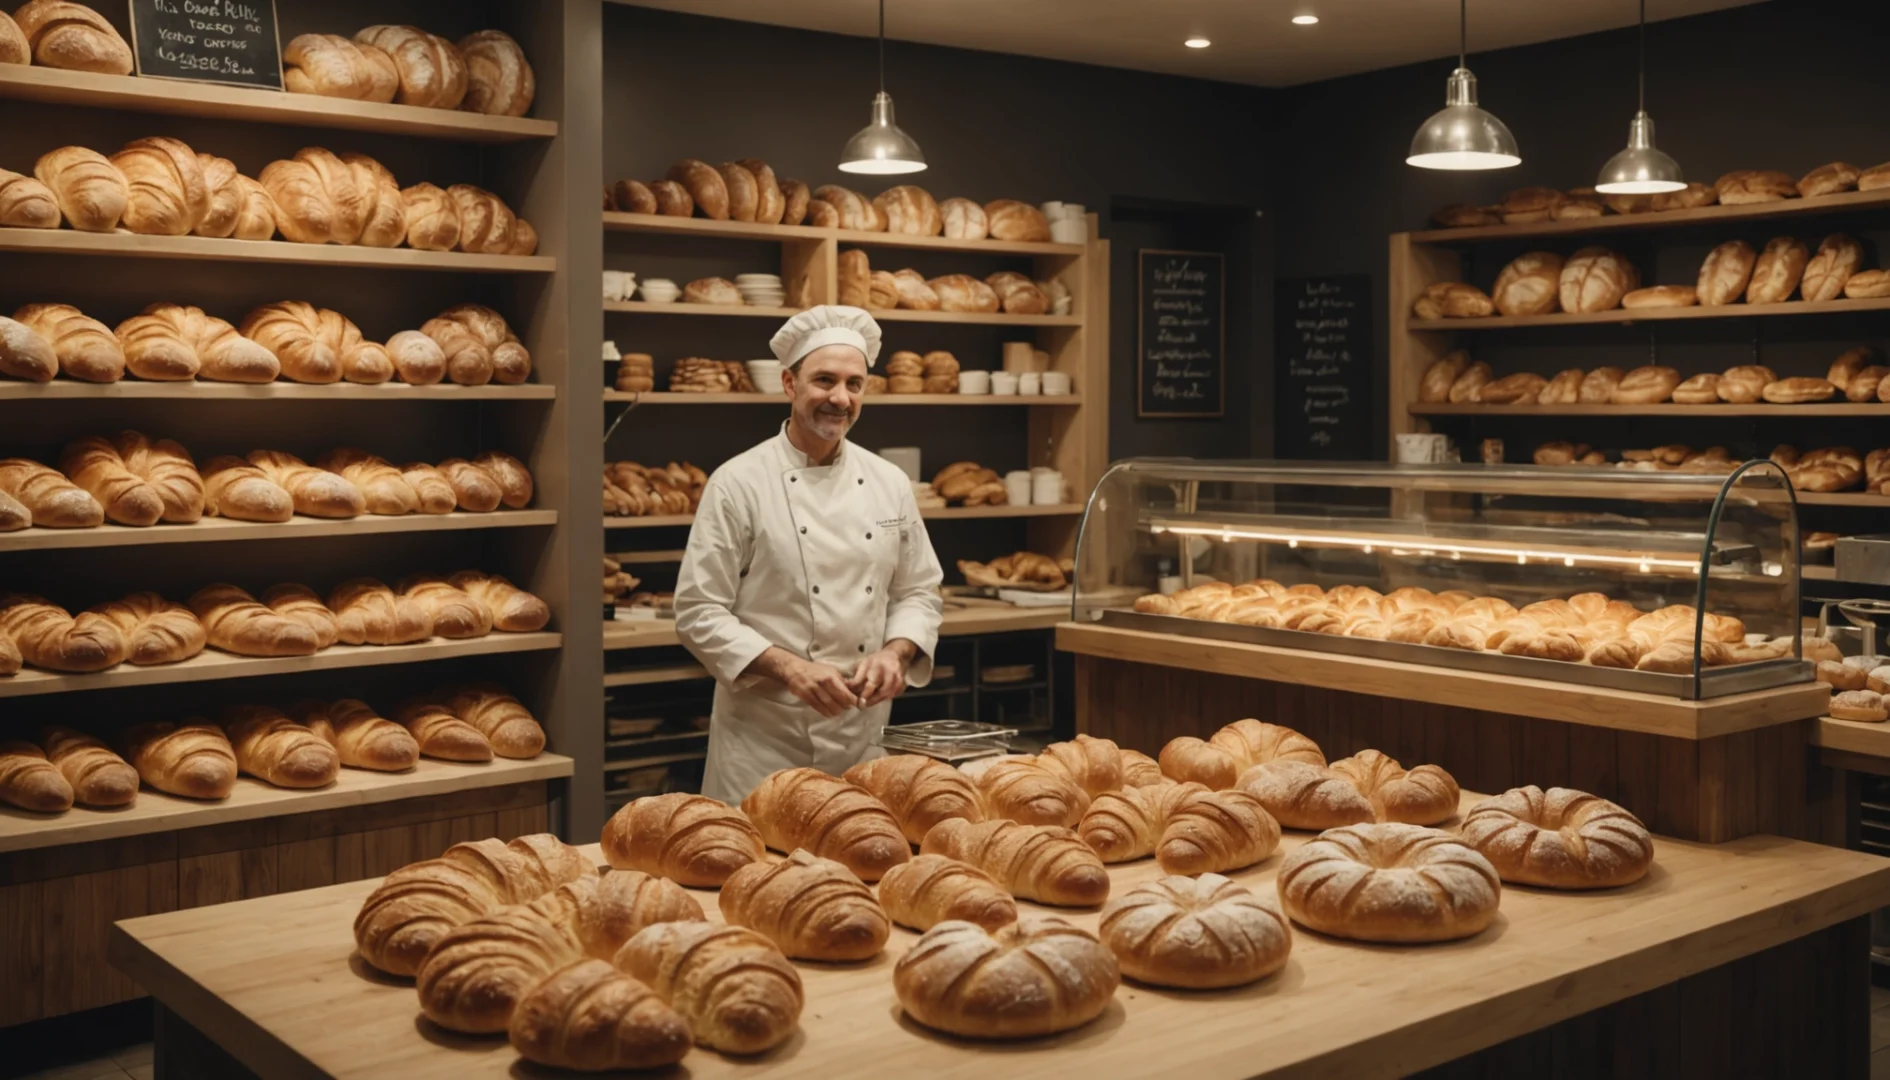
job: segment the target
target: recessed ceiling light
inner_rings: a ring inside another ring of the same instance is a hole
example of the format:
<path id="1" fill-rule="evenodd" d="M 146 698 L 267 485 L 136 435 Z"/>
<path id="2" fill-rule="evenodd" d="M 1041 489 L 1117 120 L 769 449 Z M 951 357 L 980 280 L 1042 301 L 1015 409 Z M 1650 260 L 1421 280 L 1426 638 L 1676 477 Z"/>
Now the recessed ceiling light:
<path id="1" fill-rule="evenodd" d="M 1204 49 L 1210 46 L 1210 40 L 1201 36 L 1194 36 L 1184 40 L 1184 45 L 1189 48 L 1198 49 Z"/>
<path id="2" fill-rule="evenodd" d="M 1309 26 L 1318 24 L 1321 21 L 1317 15 L 1304 14 L 1295 16 L 1290 20 L 1294 25 Z"/>

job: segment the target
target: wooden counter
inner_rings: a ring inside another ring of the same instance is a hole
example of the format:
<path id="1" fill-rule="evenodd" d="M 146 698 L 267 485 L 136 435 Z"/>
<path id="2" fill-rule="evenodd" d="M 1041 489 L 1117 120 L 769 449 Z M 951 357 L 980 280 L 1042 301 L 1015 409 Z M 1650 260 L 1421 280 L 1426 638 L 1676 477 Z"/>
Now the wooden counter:
<path id="1" fill-rule="evenodd" d="M 935 1035 L 903 1018 L 890 982 L 894 962 L 916 938 L 899 929 L 882 956 L 860 965 L 800 964 L 808 998 L 799 1036 L 762 1061 L 772 1077 L 1102 1077 L 1393 1076 L 1553 1034 L 1567 1076 L 1655 1072 L 1672 1039 L 1683 1041 L 1670 1076 L 1696 1076 L 1695 1049 L 1736 1051 L 1743 1032 L 1769 1032 L 1771 1050 L 1825 1076 L 1824 1063 L 1868 1058 L 1868 1014 L 1862 948 L 1840 962 L 1790 949 L 1838 933 L 1858 938 L 1863 914 L 1890 901 L 1890 861 L 1806 843 L 1757 836 L 1715 847 L 1661 840 L 1650 877 L 1625 889 L 1584 895 L 1507 888 L 1497 925 L 1472 940 L 1437 946 L 1397 947 L 1351 944 L 1296 930 L 1292 958 L 1282 972 L 1248 988 L 1195 994 L 1124 984 L 1102 1018 L 1061 1038 L 985 1045 Z M 260 1075 L 469 1079 L 554 1075 L 516 1067 L 517 1057 L 503 1039 L 451 1036 L 421 1020 L 409 982 L 369 977 L 352 957 L 351 919 L 375 883 L 363 881 L 289 895 L 122 921 L 111 935 L 110 959 L 175 1013 Z M 1667 1030 L 1634 1033 L 1622 1013 L 1646 1006 L 1650 993 L 1703 1022 L 1683 1033 L 1678 1011 Z M 755 1066 L 696 1048 L 682 1066 L 694 1080 L 748 1074 Z M 1151 860 L 1112 868 L 1117 893 L 1160 875 Z M 1232 877 L 1270 896 L 1280 854 Z M 1072 923 L 1094 930 L 1095 911 L 1062 911 Z M 1765 980 L 1729 984 L 1763 959 Z M 700 892 L 704 910 L 719 921 L 713 894 Z M 1306 838 L 1292 833 L 1282 847 L 1290 851 Z M 1814 1009 L 1822 1018 L 1804 1023 L 1798 1011 Z M 1856 993 L 1829 991 L 1834 978 Z"/>

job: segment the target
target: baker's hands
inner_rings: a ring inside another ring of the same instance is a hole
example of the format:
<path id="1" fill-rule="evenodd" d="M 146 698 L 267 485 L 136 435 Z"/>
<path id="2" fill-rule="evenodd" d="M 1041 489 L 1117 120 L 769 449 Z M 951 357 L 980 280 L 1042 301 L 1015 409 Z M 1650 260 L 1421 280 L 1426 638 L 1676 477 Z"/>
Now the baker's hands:
<path id="1" fill-rule="evenodd" d="M 839 669 L 827 664 L 790 656 L 791 662 L 785 665 L 780 679 L 792 694 L 827 718 L 835 718 L 847 711 L 862 706 L 857 693 Z"/>
<path id="2" fill-rule="evenodd" d="M 862 708 L 868 708 L 898 696 L 906 688 L 906 669 L 917 651 L 916 646 L 905 639 L 895 639 L 861 661 L 847 684 L 859 697 Z"/>

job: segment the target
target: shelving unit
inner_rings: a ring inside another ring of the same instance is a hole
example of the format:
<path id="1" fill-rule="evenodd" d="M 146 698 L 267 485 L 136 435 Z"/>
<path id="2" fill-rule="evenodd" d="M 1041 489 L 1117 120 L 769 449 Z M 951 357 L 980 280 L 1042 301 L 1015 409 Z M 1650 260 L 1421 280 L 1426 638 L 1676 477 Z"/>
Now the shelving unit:
<path id="1" fill-rule="evenodd" d="M 557 259 L 549 255 L 499 255 L 397 248 L 303 244 L 283 240 L 251 241 L 193 236 L 161 236 L 134 234 L 121 229 L 110 233 L 93 233 L 62 229 L 0 228 L 0 252 L 96 256 L 118 259 L 158 259 L 281 264 L 293 265 L 493 273 L 551 273 L 557 269 Z"/>
<path id="2" fill-rule="evenodd" d="M 557 511 L 531 509 L 485 513 L 455 512 L 446 514 L 393 516 L 367 515 L 351 519 L 329 519 L 298 516 L 280 524 L 206 517 L 193 524 L 161 524 L 140 528 L 106 524 L 90 529 L 59 529 L 34 527 L 0 535 L 0 554 L 14 551 L 135 546 L 158 544 L 296 539 L 384 534 L 404 534 L 551 526 L 557 524 Z"/>
<path id="3" fill-rule="evenodd" d="M 95 401 L 173 399 L 187 401 L 334 401 L 390 403 L 394 404 L 420 401 L 477 404 L 507 401 L 550 401 L 559 395 L 557 386 L 535 383 L 470 387 L 446 384 L 424 386 L 393 383 L 370 385 L 344 383 L 320 385 L 290 383 L 244 384 L 201 381 L 179 382 L 151 382 L 132 380 L 103 384 L 60 379 L 48 383 L 0 382 L 0 400 L 66 400 Z"/>

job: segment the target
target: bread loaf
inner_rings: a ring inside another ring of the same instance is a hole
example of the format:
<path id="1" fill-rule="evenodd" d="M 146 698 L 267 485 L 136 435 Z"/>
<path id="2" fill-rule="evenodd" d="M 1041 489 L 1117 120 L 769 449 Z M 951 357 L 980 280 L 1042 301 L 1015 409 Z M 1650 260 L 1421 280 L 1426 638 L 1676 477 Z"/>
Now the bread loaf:
<path id="1" fill-rule="evenodd" d="M 73 482 L 93 496 L 103 508 L 107 518 L 117 524 L 143 527 L 160 521 L 166 506 L 157 489 L 129 469 L 113 444 L 102 437 L 90 436 L 67 445 L 61 455 L 60 468 Z"/>
<path id="2" fill-rule="evenodd" d="M 459 39 L 457 46 L 467 67 L 467 90 L 458 107 L 467 111 L 492 115 L 519 117 L 527 114 L 535 97 L 535 74 L 518 43 L 503 31 L 488 28 Z"/>
<path id="3" fill-rule="evenodd" d="M 487 607 L 492 614 L 494 629 L 504 632 L 530 632 L 543 629 L 550 619 L 550 610 L 543 600 L 532 594 L 519 589 L 504 577 L 475 571 L 461 571 L 448 576 L 449 583 L 465 591 Z"/>
<path id="4" fill-rule="evenodd" d="M 135 801 L 140 782 L 137 770 L 97 738 L 62 726 L 50 726 L 41 730 L 40 738 L 46 757 L 59 771 L 71 787 L 74 801 L 84 805 L 105 808 L 130 805 Z"/>
<path id="5" fill-rule="evenodd" d="M 985 817 L 1006 819 L 1032 825 L 1074 826 L 1080 821 L 1090 802 L 1086 793 L 1070 780 L 1041 766 L 1034 757 L 1000 761 L 982 770 L 976 777 Z"/>
<path id="6" fill-rule="evenodd" d="M 312 467 L 294 455 L 279 451 L 256 450 L 248 454 L 248 461 L 272 481 L 291 495 L 297 513 L 308 516 L 330 518 L 354 518 L 365 511 L 366 501 L 361 491 L 346 479 L 334 473 Z"/>
<path id="7" fill-rule="evenodd" d="M 686 1019 L 696 1043 L 731 1054 L 757 1054 L 783 1042 L 794 1033 L 805 1000 L 801 981 L 792 963 L 765 937 L 745 927 L 697 922 L 666 922 L 646 927 L 629 940 L 613 959 L 614 966 L 650 987 Z"/>
<path id="8" fill-rule="evenodd" d="M 66 146 L 48 152 L 36 160 L 34 177 L 52 192 L 65 221 L 78 231 L 110 232 L 116 229 L 125 211 L 130 196 L 126 179 L 112 162 L 97 152 L 84 147 Z"/>
<path id="9" fill-rule="evenodd" d="M 873 203 L 886 218 L 888 232 L 901 235 L 938 236 L 943 228 L 943 219 L 939 206 L 931 194 L 921 187 L 907 184 L 890 188 L 874 198 Z"/>
<path id="10" fill-rule="evenodd" d="M 209 211 L 209 190 L 195 151 L 180 141 L 165 137 L 149 137 L 132 141 L 109 159 L 127 182 L 128 197 L 121 224 L 133 233 L 180 236 L 190 233 Z"/>
<path id="11" fill-rule="evenodd" d="M 432 1022 L 452 1031 L 476 1034 L 506 1031 L 519 1001 L 555 971 L 583 958 L 581 947 L 567 928 L 554 925 L 526 908 L 500 909 L 445 930 L 428 953 L 415 979 L 423 1012 Z"/>
<path id="12" fill-rule="evenodd" d="M 686 1055 L 692 1039 L 685 1021 L 644 984 L 620 972 L 601 959 L 583 959 L 552 972 L 520 996 L 508 1022 L 508 1040 L 524 1059 L 544 1066 L 589 1071 L 656 1068 L 677 1063 Z"/>
<path id="13" fill-rule="evenodd" d="M 459 246 L 460 222 L 457 205 L 445 190 L 433 184 L 424 182 L 401 189 L 403 213 L 407 226 L 406 241 L 409 246 L 419 250 L 450 251 Z"/>
<path id="14" fill-rule="evenodd" d="M 1844 288 L 1850 278 L 1859 268 L 1863 255 L 1862 247 L 1855 238 L 1839 233 L 1834 233 L 1824 238 L 1817 251 L 1806 263 L 1800 282 L 1800 289 L 1803 300 L 1814 302 L 1833 300 L 1844 294 Z"/>
<path id="15" fill-rule="evenodd" d="M 492 683 L 473 683 L 444 689 L 437 695 L 440 702 L 458 718 L 477 729 L 488 741 L 497 755 L 515 759 L 529 759 L 537 756 L 545 747 L 546 735 L 536 719 L 517 698 Z"/>
<path id="16" fill-rule="evenodd" d="M 1108 898 L 1110 879 L 1100 860 L 1069 828 L 1024 825 L 1003 820 L 974 823 L 952 818 L 932 828 L 922 846 L 923 853 L 944 855 L 977 866 L 1017 897 L 1061 906 L 1093 906 Z"/>
<path id="17" fill-rule="evenodd" d="M 353 244 L 360 238 L 372 205 L 373 192 L 361 190 L 351 166 L 324 148 L 307 147 L 298 150 L 292 159 L 274 160 L 264 167 L 258 179 L 274 205 L 277 228 L 287 241 L 317 244 Z"/>
<path id="18" fill-rule="evenodd" d="M 290 520 L 295 510 L 293 496 L 260 469 L 237 457 L 225 455 L 208 460 L 203 468 L 205 512 L 212 516 L 220 516 L 238 520 L 281 522 Z"/>
<path id="19" fill-rule="evenodd" d="M 1739 365 L 1724 372 L 1716 386 L 1716 392 L 1720 400 L 1730 403 L 1747 404 L 1761 400 L 1764 387 L 1777 380 L 1777 375 L 1770 369 L 1761 365 Z"/>
<path id="20" fill-rule="evenodd" d="M 1025 275 L 1012 271 L 1001 271 L 987 276 L 985 281 L 999 297 L 1002 310 L 1009 314 L 1035 315 L 1047 313 L 1052 305 L 1048 295 Z"/>
<path id="21" fill-rule="evenodd" d="M 49 342 L 30 328 L 10 318 L 0 317 L 0 376 L 36 382 L 47 382 L 56 377 L 59 371 L 58 358 Z"/>
<path id="22" fill-rule="evenodd" d="M 684 288 L 682 298 L 684 302 L 738 306 L 746 302 L 732 282 L 720 277 L 708 277 L 689 282 Z M 842 293 L 864 303 L 864 292 L 855 295 Z"/>
<path id="23" fill-rule="evenodd" d="M 750 927 L 771 940 L 789 957 L 828 961 L 866 960 L 880 952 L 890 934 L 890 922 L 869 888 L 843 864 L 796 848 L 784 861 L 750 863 L 734 871 L 721 886 L 719 908 L 728 923 Z"/>
<path id="24" fill-rule="evenodd" d="M 1440 282 L 1429 286 L 1414 304 L 1412 313 L 1420 319 L 1461 318 L 1479 318 L 1494 315 L 1495 307 L 1493 300 L 1474 286 L 1461 282 Z"/>
<path id="25" fill-rule="evenodd" d="M 351 645 L 393 645 L 425 640 L 432 636 L 432 624 L 427 607 L 412 597 L 398 594 L 383 583 L 371 578 L 354 578 L 338 584 L 327 595 L 327 605 L 337 616 L 341 643 Z"/>
<path id="26" fill-rule="evenodd" d="M 895 272 L 892 276 L 896 297 L 896 306 L 904 309 L 930 311 L 941 310 L 941 298 L 919 272 L 907 268 Z"/>
<path id="27" fill-rule="evenodd" d="M 1603 247 L 1589 247 L 1578 250 L 1564 265 L 1559 280 L 1559 300 L 1563 310 L 1575 313 L 1599 312 L 1616 308 L 1625 294 L 1639 286 L 1639 276 L 1632 264 L 1619 254 Z"/>
<path id="28" fill-rule="evenodd" d="M 837 298 L 840 304 L 848 306 L 865 307 L 869 301 L 871 270 L 867 253 L 860 249 L 849 249 L 839 253 L 837 263 Z"/>
<path id="29" fill-rule="evenodd" d="M 1573 404 L 1578 403 L 1580 387 L 1585 377 L 1583 370 L 1579 368 L 1570 368 L 1562 371 L 1550 378 L 1537 395 L 1537 403 L 1542 405 Z"/>
<path id="30" fill-rule="evenodd" d="M 224 715 L 222 725 L 234 750 L 239 771 L 278 787 L 302 789 L 322 787 L 335 781 L 341 763 L 335 748 L 319 735 L 275 709 L 265 706 L 245 705 L 233 708 Z"/>
<path id="31" fill-rule="evenodd" d="M 1561 256 L 1548 252 L 1531 252 L 1520 256 L 1508 263 L 1499 274 L 1490 293 L 1496 309 L 1506 316 L 1526 316 L 1548 314 L 1559 309 L 1559 281 L 1564 266 Z"/>
<path id="32" fill-rule="evenodd" d="M 50 188 L 36 178 L 0 169 L 0 226 L 31 228 L 56 229 L 60 224 L 61 216 L 57 200 Z"/>
<path id="33" fill-rule="evenodd" d="M 963 198 L 949 198 L 939 205 L 943 234 L 948 238 L 962 240 L 978 240 L 989 236 L 988 219 L 983 206 L 971 200 Z"/>
<path id="34" fill-rule="evenodd" d="M 886 223 L 876 210 L 872 202 L 859 192 L 837 185 L 828 184 L 814 189 L 812 193 L 813 199 L 827 203 L 834 208 L 838 219 L 834 227 L 859 231 L 885 231 Z"/>
<path id="35" fill-rule="evenodd" d="M 495 510 L 501 503 L 504 493 L 495 478 L 483 469 L 464 459 L 450 458 L 440 462 L 437 469 L 452 487 L 459 509 L 479 513 Z"/>
<path id="36" fill-rule="evenodd" d="M 620 212 L 653 214 L 657 212 L 656 199 L 649 186 L 639 181 L 625 178 L 606 190 L 606 209 Z"/>
<path id="37" fill-rule="evenodd" d="M 1101 913 L 1100 937 L 1116 957 L 1123 974 L 1153 985 L 1203 989 L 1246 985 L 1283 968 L 1291 950 L 1291 933 L 1284 916 L 1271 899 L 1261 897 L 1216 873 L 1194 877 L 1171 875 L 1111 898 Z"/>
<path id="38" fill-rule="evenodd" d="M 27 65 L 31 63 L 31 48 L 25 36 L 11 16 L 4 11 L 0 11 L 0 63 Z"/>
<path id="39" fill-rule="evenodd" d="M 812 227 L 823 228 L 841 228 L 841 214 L 832 204 L 817 198 L 808 201 L 805 224 Z"/>
<path id="40" fill-rule="evenodd" d="M 224 651 L 247 656 L 292 656 L 309 655 L 321 648 L 316 632 L 299 620 L 273 611 L 236 586 L 225 584 L 213 584 L 200 589 L 189 598 L 188 605 L 204 626 L 209 644 Z"/>
<path id="41" fill-rule="evenodd" d="M 653 181 L 648 185 L 656 203 L 657 213 L 668 216 L 688 217 L 692 216 L 695 208 L 693 198 L 687 189 L 681 183 L 671 180 Z"/>
<path id="42" fill-rule="evenodd" d="M 391 56 L 373 45 L 358 44 L 339 34 L 300 34 L 283 47 L 284 87 L 290 93 L 302 93 L 384 103 L 392 101 L 399 85 L 398 72 Z"/>
<path id="43" fill-rule="evenodd" d="M 31 50 L 33 62 L 41 66 L 114 75 L 129 75 L 134 72 L 131 49 L 108 20 L 87 5 L 66 0 L 29 0 L 14 12 L 13 20 Z"/>
<path id="44" fill-rule="evenodd" d="M 765 857 L 765 847 L 760 833 L 742 813 L 715 800 L 697 795 L 675 793 L 637 799 L 620 808 L 605 824 L 600 841 L 604 855 L 610 866 L 658 874 L 684 885 L 700 887 L 720 887 L 735 870 Z"/>
<path id="45" fill-rule="evenodd" d="M 967 921 L 990 930 L 1017 920 L 1017 907 L 1010 894 L 981 869 L 969 864 L 937 854 L 924 854 L 888 870 L 878 886 L 878 898 L 891 920 L 922 932 L 949 920 Z"/>
<path id="46" fill-rule="evenodd" d="M 978 789 L 965 774 L 937 760 L 919 755 L 895 754 L 855 764 L 846 771 L 844 779 L 870 793 L 890 811 L 910 843 L 919 845 L 928 831 L 940 821 L 955 817 L 976 822 L 984 819 Z"/>
<path id="47" fill-rule="evenodd" d="M 1123 787 L 1120 748 L 1111 740 L 1078 734 L 1072 741 L 1050 743 L 1038 757 L 1038 764 L 1050 772 L 1063 776 L 1092 796 Z"/>
<path id="48" fill-rule="evenodd" d="M 139 376 L 155 367 L 163 370 L 164 377 L 180 379 L 192 378 L 256 384 L 274 381 L 281 371 L 281 364 L 271 350 L 239 333 L 231 324 L 190 306 L 156 302 L 118 326 L 115 332 L 125 347 L 128 368 Z"/>
<path id="49" fill-rule="evenodd" d="M 1653 860 L 1653 841 L 1640 821 L 1617 804 L 1580 791 L 1558 788 L 1544 790 L 1531 786 L 1511 790 L 1475 805 L 1465 816 L 1462 828 L 1464 839 L 1492 864 L 1503 881 L 1559 889 L 1609 888 L 1627 884 L 1644 877 Z"/>
<path id="50" fill-rule="evenodd" d="M 1212 790 L 1225 790 L 1234 786 L 1242 771 L 1254 765 L 1273 760 L 1293 760 L 1323 765 L 1326 759 L 1315 742 L 1293 729 L 1248 718 L 1227 725 L 1215 732 L 1207 742 L 1189 737 L 1177 738 L 1165 746 L 1160 757 L 1164 774 L 1177 781 L 1201 783 Z"/>
<path id="51" fill-rule="evenodd" d="M 234 751 L 224 731 L 199 717 L 176 723 L 164 721 L 141 724 L 123 730 L 118 737 L 118 751 L 135 768 L 143 783 L 168 794 L 197 799 L 224 799 L 232 792 L 239 771 Z"/>
<path id="52" fill-rule="evenodd" d="M 1386 942 L 1430 942 L 1474 936 L 1494 921 L 1501 893 L 1499 878 L 1490 862 L 1453 834 L 1406 824 L 1363 824 L 1330 830 L 1287 856 L 1276 879 L 1284 910 L 1293 920 L 1319 932 L 1356 940 Z"/>
<path id="53" fill-rule="evenodd" d="M 494 755 L 489 741 L 475 728 L 461 720 L 443 705 L 427 701 L 413 700 L 404 703 L 395 710 L 394 719 L 413 736 L 422 755 L 453 761 L 481 762 L 490 761 Z"/>
<path id="54" fill-rule="evenodd" d="M 492 380 L 501 384 L 514 385 L 527 381 L 532 369 L 532 357 L 501 314 L 492 308 L 477 304 L 459 304 L 442 311 L 437 318 L 459 323 L 490 353 L 492 360 Z"/>
<path id="55" fill-rule="evenodd" d="M 1554 207 L 1564 199 L 1563 193 L 1553 187 L 1531 186 L 1510 191 L 1498 208 L 1505 224 L 1525 224 L 1548 220 Z"/>
<path id="56" fill-rule="evenodd" d="M 477 335 L 460 322 L 442 318 L 433 318 L 423 324 L 419 331 L 435 343 L 444 360 L 446 377 L 456 384 L 472 386 L 484 385 L 493 379 L 495 367 L 491 352 Z"/>
<path id="57" fill-rule="evenodd" d="M 38 303 L 25 305 L 14 312 L 13 319 L 32 331 L 49 344 L 63 374 L 70 378 L 97 383 L 117 382 L 123 377 L 127 364 L 126 354 L 120 342 L 105 325 L 87 316 L 71 305 Z"/>
<path id="58" fill-rule="evenodd" d="M 869 273 L 866 306 L 868 310 L 890 310 L 899 306 L 900 292 L 894 273 L 881 270 L 874 270 Z"/>
<path id="59" fill-rule="evenodd" d="M 339 622 L 334 612 L 329 609 L 318 594 L 306 586 L 293 583 L 280 583 L 265 590 L 259 598 L 261 603 L 275 613 L 300 623 L 315 635 L 319 648 L 326 648 L 336 643 L 340 635 Z"/>
<path id="60" fill-rule="evenodd" d="M 1112 999 L 1121 975 L 1114 955 L 1091 935 L 1055 917 L 1030 915 L 990 933 L 970 922 L 948 921 L 929 930 L 899 960 L 894 969 L 894 990 L 905 1013 L 920 1025 L 971 1038 L 1015 1038 L 1047 1035 L 1081 1026 L 1101 1015 Z"/>
<path id="61" fill-rule="evenodd" d="M 1717 190 L 1714 186 L 1690 181 L 1682 190 L 1655 194 L 1652 198 L 1649 208 L 1656 212 L 1695 208 L 1715 204 L 1718 200 Z"/>
<path id="62" fill-rule="evenodd" d="M 448 364 L 446 354 L 440 345 L 430 337 L 418 330 L 403 330 L 390 337 L 385 346 L 396 376 L 404 383 L 412 385 L 435 385 L 447 376 Z"/>
<path id="63" fill-rule="evenodd" d="M 171 602 L 154 592 L 138 592 L 91 609 L 111 620 L 126 641 L 125 661 L 142 666 L 177 663 L 201 653 L 207 642 L 206 631 L 196 616 L 185 606 Z"/>
<path id="64" fill-rule="evenodd" d="M 966 274 L 951 274 L 929 280 L 927 284 L 938 297 L 940 310 L 951 312 L 980 313 L 994 313 L 1000 310 L 1000 301 L 996 292 L 983 281 Z"/>
<path id="65" fill-rule="evenodd" d="M 864 880 L 876 882 L 886 869 L 910 858 L 909 848 L 898 823 L 884 805 L 860 787 L 810 768 L 784 769 L 769 775 L 740 805 L 769 847 L 788 853 L 805 847 L 813 855 L 838 862 Z"/>
<path id="66" fill-rule="evenodd" d="M 225 239 L 235 233 L 247 194 L 237 182 L 239 174 L 235 165 L 228 159 L 205 153 L 197 153 L 197 159 L 208 196 L 206 211 L 193 228 L 194 234 Z"/>
<path id="67" fill-rule="evenodd" d="M 15 594 L 0 596 L 0 635 L 10 639 L 19 651 L 25 663 L 42 670 L 77 673 L 102 671 L 124 661 L 128 647 L 119 628 L 107 617 L 94 612 L 83 612 L 74 619 L 68 612 L 36 596 Z"/>
<path id="68" fill-rule="evenodd" d="M 1672 401 L 1677 404 L 1716 404 L 1721 400 L 1718 393 L 1718 386 L 1721 376 L 1714 373 L 1702 373 L 1686 379 L 1675 388 L 1672 394 Z"/>
<path id="69" fill-rule="evenodd" d="M 759 206 L 760 196 L 759 185 L 753 173 L 743 166 L 733 162 L 723 162 L 717 168 L 723 179 L 728 195 L 728 211 L 730 220 L 742 222 L 753 222 Z"/>
<path id="70" fill-rule="evenodd" d="M 1293 829 L 1324 830 L 1376 820 L 1371 801 L 1346 777 L 1324 766 L 1296 760 L 1275 760 L 1254 765 L 1239 777 L 1238 789 L 1253 795 L 1279 824 Z"/>
<path id="71" fill-rule="evenodd" d="M 510 254 L 517 242 L 519 222 L 511 209 L 494 193 L 472 185 L 458 184 L 447 188 L 446 193 L 454 208 L 459 222 L 458 250 L 471 253 Z"/>
<path id="72" fill-rule="evenodd" d="M 1789 299 L 1798 285 L 1809 260 L 1809 252 L 1806 246 L 1795 238 L 1786 236 L 1772 239 L 1756 259 L 1745 296 L 1748 304 L 1778 303 Z"/>
<path id="73" fill-rule="evenodd" d="M 1348 779 L 1371 804 L 1375 820 L 1422 825 L 1435 825 L 1456 816 L 1460 793 L 1454 778 L 1437 765 L 1420 765 L 1407 771 L 1398 762 L 1376 750 L 1364 750 L 1353 756 L 1333 763 L 1330 767 L 1333 772 Z"/>
<path id="74" fill-rule="evenodd" d="M 1583 379 L 1578 395 L 1578 404 L 1606 404 L 1611 402 L 1613 393 L 1626 374 L 1618 367 L 1604 366 L 1590 371 Z"/>
<path id="75" fill-rule="evenodd" d="M 988 235 L 994 239 L 1010 241 L 1047 242 L 1052 238 L 1048 221 L 1037 207 L 1016 200 L 1000 199 L 987 202 L 983 207 L 988 223 Z"/>
<path id="76" fill-rule="evenodd" d="M 1653 308 L 1694 306 L 1698 301 L 1698 294 L 1695 286 L 1659 285 L 1635 289 L 1622 296 L 1621 307 L 1630 310 Z"/>
<path id="77" fill-rule="evenodd" d="M 310 700 L 297 703 L 289 712 L 292 717 L 335 749 L 341 765 L 379 771 L 398 772 L 413 768 L 419 759 L 419 747 L 412 735 L 400 725 L 379 715 L 372 707 L 357 699 L 342 699 L 328 703 Z"/>
<path id="78" fill-rule="evenodd" d="M 0 801 L 24 810 L 40 813 L 63 813 L 73 806 L 74 794 L 71 784 L 38 746 L 19 740 L 0 740 Z"/>
<path id="79" fill-rule="evenodd" d="M 418 495 L 402 474 L 383 458 L 355 448 L 336 448 L 317 459 L 316 468 L 341 476 L 362 494 L 364 513 L 385 516 L 399 516 L 416 511 L 419 504 Z"/>
<path id="80" fill-rule="evenodd" d="M 714 220 L 729 220 L 729 194 L 725 179 L 719 171 L 705 161 L 685 158 L 673 164 L 666 173 L 666 180 L 679 185 L 685 190 L 695 209 L 700 211 L 704 216 Z M 662 193 L 658 192 L 659 206 L 663 198 Z"/>
<path id="81" fill-rule="evenodd" d="M 780 224 L 786 209 L 786 198 L 773 170 L 767 163 L 758 159 L 751 158 L 740 160 L 737 164 L 748 171 L 755 179 L 757 190 L 757 205 L 754 221 L 759 224 Z"/>
<path id="82" fill-rule="evenodd" d="M 1750 281 L 1757 257 L 1753 248 L 1743 240 L 1733 240 L 1721 244 L 1709 253 L 1700 270 L 1697 288 L 1699 303 L 1706 306 L 1716 306 L 1736 302 L 1745 291 Z"/>
<path id="83" fill-rule="evenodd" d="M 1673 368 L 1654 365 L 1648 365 L 1626 373 L 1611 392 L 1610 403 L 1629 405 L 1660 403 L 1666 401 L 1681 380 L 1678 372 Z"/>
<path id="84" fill-rule="evenodd" d="M 1522 372 L 1509 375 L 1485 384 L 1479 391 L 1479 399 L 1483 404 L 1498 405 L 1536 404 L 1548 381 L 1535 373 Z"/>
<path id="85" fill-rule="evenodd" d="M 401 104 L 448 109 L 458 108 L 468 92 L 468 69 L 465 59 L 451 41 L 411 26 L 377 25 L 364 28 L 353 37 L 358 44 L 372 45 L 386 52 L 393 60 L 399 83 L 394 101 Z"/>
<path id="86" fill-rule="evenodd" d="M 1890 271 L 1880 270 L 1863 270 L 1853 275 L 1845 284 L 1844 295 L 1853 299 L 1890 297 Z"/>

